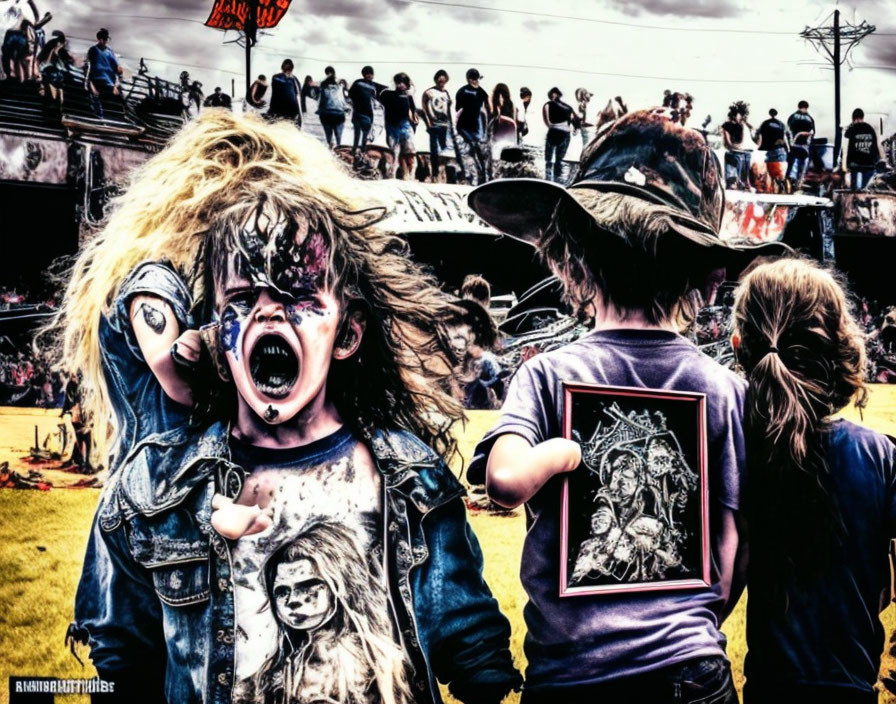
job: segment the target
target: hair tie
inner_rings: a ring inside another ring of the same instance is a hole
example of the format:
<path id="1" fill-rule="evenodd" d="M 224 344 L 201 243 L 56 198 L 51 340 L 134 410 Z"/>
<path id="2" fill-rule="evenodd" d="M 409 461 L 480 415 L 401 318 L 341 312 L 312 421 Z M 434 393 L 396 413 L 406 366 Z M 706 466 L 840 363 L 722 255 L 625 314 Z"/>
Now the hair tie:
<path id="1" fill-rule="evenodd" d="M 771 353 L 778 354 L 779 352 L 778 348 L 775 346 L 769 346 L 767 352 L 767 353 Z"/>

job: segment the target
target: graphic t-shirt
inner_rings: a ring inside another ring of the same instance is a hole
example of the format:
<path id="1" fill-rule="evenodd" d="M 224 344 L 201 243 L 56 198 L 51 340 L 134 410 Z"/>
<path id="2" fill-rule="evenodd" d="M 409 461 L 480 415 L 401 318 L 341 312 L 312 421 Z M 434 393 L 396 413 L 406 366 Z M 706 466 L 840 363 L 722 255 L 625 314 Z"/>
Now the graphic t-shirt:
<path id="1" fill-rule="evenodd" d="M 448 127 L 450 119 L 449 115 L 450 97 L 448 92 L 433 86 L 426 90 L 424 94 L 424 98 L 428 105 L 427 110 L 428 116 L 432 127 Z"/>
<path id="2" fill-rule="evenodd" d="M 850 125 L 843 134 L 849 141 L 847 156 L 847 165 L 851 168 L 867 168 L 875 166 L 879 156 L 876 132 L 870 124 L 863 122 L 858 122 Z"/>
<path id="3" fill-rule="evenodd" d="M 809 139 L 809 135 L 803 135 L 797 138 L 796 134 L 803 133 L 815 132 L 815 126 L 814 119 L 807 113 L 801 113 L 798 111 L 792 114 L 788 119 L 787 124 L 789 130 L 794 139 L 793 144 L 803 146 L 808 145 Z"/>
<path id="4" fill-rule="evenodd" d="M 248 472 L 237 503 L 273 507 L 273 526 L 266 531 L 238 539 L 233 550 L 235 614 L 235 701 L 242 702 L 346 702 L 350 704 L 373 704 L 381 701 L 376 675 L 392 671 L 391 664 L 406 659 L 395 635 L 383 566 L 382 482 L 369 451 L 344 427 L 333 434 L 304 446 L 288 449 L 259 448 L 231 438 L 232 460 Z"/>
<path id="5" fill-rule="evenodd" d="M 524 611 L 527 630 L 524 648 L 528 662 L 525 685 L 532 691 L 553 685 L 583 685 L 643 674 L 694 658 L 724 656 L 725 638 L 717 624 L 722 603 L 717 553 L 713 552 L 710 585 L 682 591 L 626 592 L 560 597 L 561 525 L 561 499 L 564 476 L 554 476 L 526 503 L 527 525 L 520 575 L 529 599 Z M 499 421 L 477 446 L 467 475 L 472 483 L 483 483 L 488 455 L 496 439 L 504 434 L 518 434 L 533 445 L 563 435 L 563 381 L 705 393 L 710 526 L 723 506 L 736 511 L 740 503 L 744 447 L 742 424 L 745 382 L 701 353 L 693 343 L 672 332 L 648 330 L 609 330 L 592 333 L 570 345 L 536 356 L 521 367 L 511 381 Z"/>
<path id="6" fill-rule="evenodd" d="M 475 88 L 467 84 L 458 90 L 455 97 L 455 109 L 462 112 L 458 118 L 457 128 L 472 133 L 477 133 L 480 128 L 480 112 L 488 99 L 488 95 L 485 90 L 480 87 Z"/>
<path id="7" fill-rule="evenodd" d="M 355 113 L 373 118 L 373 102 L 381 91 L 385 89 L 384 85 L 361 78 L 354 81 L 349 90 L 349 98 L 352 102 L 352 108 Z"/>
<path id="8" fill-rule="evenodd" d="M 761 138 L 761 145 L 760 150 L 767 151 L 776 148 L 786 147 L 785 132 L 785 126 L 781 121 L 775 118 L 771 118 L 760 124 L 759 131 L 759 135 Z"/>

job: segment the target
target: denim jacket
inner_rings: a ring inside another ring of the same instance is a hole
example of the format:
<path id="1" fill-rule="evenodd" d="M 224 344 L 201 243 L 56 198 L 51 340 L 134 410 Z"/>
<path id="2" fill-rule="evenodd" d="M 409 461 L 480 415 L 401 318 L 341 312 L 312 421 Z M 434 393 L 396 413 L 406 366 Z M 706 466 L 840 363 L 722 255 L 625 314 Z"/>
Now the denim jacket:
<path id="1" fill-rule="evenodd" d="M 117 690 L 160 701 L 184 704 L 195 702 L 230 703 L 234 681 L 234 612 L 231 543 L 217 534 L 210 525 L 212 495 L 226 485 L 234 466 L 229 461 L 228 428 L 219 422 L 201 434 L 182 428 L 150 436 L 136 446 L 104 490 L 90 536 L 70 636 L 91 646 L 91 657 L 101 677 L 116 682 Z M 462 486 L 434 452 L 409 432 L 377 432 L 368 444 L 383 478 L 385 542 L 391 608 L 415 674 L 410 680 L 415 702 L 441 702 L 436 680 L 447 682 L 453 695 L 466 702 L 497 702 L 522 683 L 508 649 L 510 628 L 483 579 L 480 547 L 466 520 Z"/>

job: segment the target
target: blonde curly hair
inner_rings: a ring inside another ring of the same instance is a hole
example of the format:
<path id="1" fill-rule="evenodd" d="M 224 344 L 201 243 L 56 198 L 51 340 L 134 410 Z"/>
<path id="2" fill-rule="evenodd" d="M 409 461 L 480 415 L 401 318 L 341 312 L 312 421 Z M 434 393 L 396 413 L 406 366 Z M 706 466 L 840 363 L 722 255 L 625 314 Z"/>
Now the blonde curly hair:
<path id="1" fill-rule="evenodd" d="M 94 422 L 101 451 L 116 427 L 103 372 L 99 336 L 100 321 L 114 300 L 120 285 L 135 266 L 144 261 L 166 260 L 183 275 L 192 293 L 194 310 L 208 309 L 208 275 L 204 254 L 211 223 L 251 191 L 257 194 L 266 190 L 303 194 L 319 213 L 333 213 L 340 226 L 357 228 L 357 240 L 374 231 L 370 210 L 379 206 L 362 191 L 363 184 L 352 178 L 346 168 L 316 139 L 298 131 L 289 122 L 268 123 L 255 116 L 212 109 L 184 127 L 165 148 L 133 173 L 130 186 L 113 203 L 107 222 L 83 248 L 70 272 L 64 300 L 48 331 L 55 336 L 63 366 L 81 372 L 82 408 Z M 410 428 L 433 446 L 448 438 L 444 425 L 463 415 L 459 408 L 443 395 L 432 392 L 426 369 L 401 370 L 418 417 L 438 418 Z M 422 324 L 423 317 L 444 303 L 433 283 L 412 266 L 401 268 L 390 279 L 413 273 L 421 287 L 413 297 L 425 310 L 400 317 L 412 327 Z M 396 324 L 388 333 L 390 341 L 423 340 L 428 351 L 433 348 L 435 334 L 431 329 L 422 335 L 399 331 L 399 319 L 387 319 L 383 325 Z M 395 250 L 394 238 L 379 232 L 379 245 Z"/>

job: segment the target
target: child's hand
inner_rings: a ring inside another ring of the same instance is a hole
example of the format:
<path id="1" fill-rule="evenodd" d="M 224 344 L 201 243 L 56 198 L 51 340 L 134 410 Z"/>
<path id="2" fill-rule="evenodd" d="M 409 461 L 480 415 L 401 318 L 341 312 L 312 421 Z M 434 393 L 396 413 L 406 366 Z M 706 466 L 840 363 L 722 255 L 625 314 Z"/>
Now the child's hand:
<path id="1" fill-rule="evenodd" d="M 273 505 L 269 505 L 266 509 L 262 509 L 257 505 L 248 506 L 239 504 L 235 504 L 233 500 L 220 494 L 215 494 L 212 501 L 212 508 L 211 525 L 222 536 L 229 539 L 237 539 L 243 536 L 256 534 L 268 529 L 272 525 Z"/>
<path id="2" fill-rule="evenodd" d="M 185 330 L 175 341 L 171 347 L 171 353 L 172 357 L 176 363 L 189 367 L 194 366 L 199 360 L 202 342 L 198 330 Z"/>

